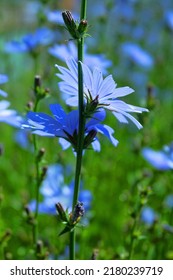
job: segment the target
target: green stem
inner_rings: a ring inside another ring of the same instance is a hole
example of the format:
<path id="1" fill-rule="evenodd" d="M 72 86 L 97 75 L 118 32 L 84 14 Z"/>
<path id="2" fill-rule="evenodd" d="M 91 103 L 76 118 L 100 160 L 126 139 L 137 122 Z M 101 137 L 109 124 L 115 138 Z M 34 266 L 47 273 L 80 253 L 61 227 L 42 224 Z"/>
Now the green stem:
<path id="1" fill-rule="evenodd" d="M 83 149 L 84 138 L 85 128 L 84 104 L 83 91 L 83 76 L 81 63 L 79 63 L 83 61 L 84 40 L 84 39 L 82 36 L 82 38 L 78 40 L 78 100 L 79 120 L 78 140 L 77 151 L 76 162 L 75 181 L 74 185 L 73 204 L 72 209 L 74 210 L 75 205 L 77 204 L 78 200 L 80 185 L 81 169 L 82 165 Z M 75 227 L 71 233 L 70 231 L 70 243 L 69 248 L 70 253 L 69 255 L 71 260 L 75 260 Z M 86 14 L 87 0 L 82 0 L 81 7 L 81 14 L 80 18 L 81 20 L 86 18 Z"/>
<path id="2" fill-rule="evenodd" d="M 137 221 L 137 219 L 135 218 L 133 226 L 131 232 L 131 239 L 129 249 L 129 258 L 127 259 L 131 260 L 133 253 L 134 248 L 134 244 L 136 237 L 134 236 L 134 232 L 136 227 Z"/>
<path id="3" fill-rule="evenodd" d="M 39 167 L 39 163 L 37 159 L 37 151 L 38 153 L 37 142 L 36 135 L 33 135 L 33 141 L 35 157 L 35 161 L 36 177 L 36 207 L 34 216 L 33 233 L 33 241 L 35 248 L 36 246 L 36 245 L 38 237 L 38 217 L 39 199 L 39 194 L 40 180 Z M 40 102 L 36 99 L 34 108 L 34 112 L 38 111 L 37 110 L 38 102 Z"/>

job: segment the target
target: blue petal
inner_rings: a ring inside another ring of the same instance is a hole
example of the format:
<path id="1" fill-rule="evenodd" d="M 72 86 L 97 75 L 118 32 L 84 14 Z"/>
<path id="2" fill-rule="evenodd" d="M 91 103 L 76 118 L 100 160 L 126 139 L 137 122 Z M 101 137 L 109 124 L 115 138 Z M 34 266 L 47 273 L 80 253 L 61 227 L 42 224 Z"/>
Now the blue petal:
<path id="1" fill-rule="evenodd" d="M 111 142 L 114 146 L 117 146 L 118 144 L 118 140 L 113 137 L 112 134 L 114 131 L 112 128 L 106 125 L 99 124 L 95 127 L 97 127 L 98 132 L 100 132 L 106 136 Z"/>
<path id="2" fill-rule="evenodd" d="M 105 110 L 101 109 L 93 115 L 92 118 L 90 118 L 86 125 L 86 128 L 88 128 L 96 125 L 104 120 L 106 116 L 106 114 Z"/>
<path id="3" fill-rule="evenodd" d="M 51 104 L 50 107 L 51 112 L 52 112 L 55 117 L 59 122 L 64 123 L 64 122 L 66 118 L 66 114 L 62 107 L 58 104 Z"/>
<path id="4" fill-rule="evenodd" d="M 41 130 L 48 133 L 53 134 L 58 137 L 62 137 L 64 136 L 64 132 L 62 130 L 62 125 L 58 123 L 55 119 L 44 113 L 39 113 L 29 112 L 27 115 L 28 119 L 29 119 L 39 124 L 43 125 L 43 129 L 42 127 Z"/>
<path id="5" fill-rule="evenodd" d="M 0 74 L 0 84 L 6 83 L 8 80 L 8 76 L 4 74 Z"/>
<path id="6" fill-rule="evenodd" d="M 79 113 L 76 109 L 75 111 L 71 111 L 67 116 L 66 121 L 66 125 L 67 129 L 65 129 L 66 131 L 72 135 L 73 135 L 74 131 L 77 130 L 78 130 L 79 118 Z"/>
<path id="7" fill-rule="evenodd" d="M 157 217 L 153 209 L 149 207 L 145 207 L 142 209 L 141 216 L 141 220 L 145 223 L 151 226 L 155 221 Z"/>
<path id="8" fill-rule="evenodd" d="M 159 170 L 168 170 L 173 169 L 173 161 L 170 160 L 169 156 L 162 151 L 155 151 L 150 148 L 145 148 L 142 150 L 142 154 L 145 159 L 154 167 Z"/>

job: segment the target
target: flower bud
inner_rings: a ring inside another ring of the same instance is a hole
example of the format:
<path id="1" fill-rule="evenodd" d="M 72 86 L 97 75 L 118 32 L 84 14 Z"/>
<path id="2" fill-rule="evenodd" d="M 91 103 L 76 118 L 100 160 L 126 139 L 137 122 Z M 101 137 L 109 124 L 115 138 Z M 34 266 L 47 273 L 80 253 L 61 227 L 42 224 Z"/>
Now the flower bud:
<path id="1" fill-rule="evenodd" d="M 41 175 L 40 178 L 41 176 L 41 181 L 45 178 L 48 168 L 47 166 L 43 166 L 42 169 Z"/>
<path id="2" fill-rule="evenodd" d="M 92 129 L 86 136 L 84 140 L 84 149 L 86 149 L 93 141 L 96 136 L 97 132 L 96 130 Z"/>
<path id="3" fill-rule="evenodd" d="M 81 36 L 87 31 L 88 24 L 87 20 L 83 20 L 85 19 L 81 20 L 78 27 L 78 31 Z"/>
<path id="4" fill-rule="evenodd" d="M 42 99 L 45 98 L 48 94 L 49 93 L 49 89 L 48 88 L 44 88 L 40 85 L 42 85 L 41 81 L 41 77 L 38 75 L 36 75 L 34 79 L 34 94 L 36 98 L 37 101 Z"/>
<path id="5" fill-rule="evenodd" d="M 63 13 L 62 11 L 62 16 L 67 29 L 74 40 L 75 39 L 79 39 L 83 37 L 85 35 L 88 25 L 87 21 L 84 19 L 81 20 L 80 23 L 79 23 L 73 19 L 72 15 L 70 11 L 64 11 Z"/>
<path id="6" fill-rule="evenodd" d="M 38 240 L 36 246 L 36 248 L 37 254 L 41 255 L 43 251 L 43 244 L 42 240 Z"/>
<path id="7" fill-rule="evenodd" d="M 38 152 L 37 156 L 37 160 L 36 158 L 37 162 L 40 162 L 43 157 L 45 153 L 45 149 L 43 148 L 41 148 Z"/>
<path id="8" fill-rule="evenodd" d="M 73 38 L 74 39 L 78 39 L 78 36 L 77 25 L 74 20 L 70 11 L 64 11 L 63 13 L 62 11 L 62 16 L 65 24 L 69 32 Z"/>
<path id="9" fill-rule="evenodd" d="M 154 88 L 151 84 L 147 86 L 147 108 L 149 108 L 149 110 L 154 109 L 156 105 L 156 99 L 154 95 Z"/>
<path id="10" fill-rule="evenodd" d="M 82 202 L 79 202 L 75 205 L 71 218 L 72 223 L 74 224 L 78 223 L 82 216 L 84 215 L 85 211 L 84 207 Z"/>
<path id="11" fill-rule="evenodd" d="M 67 222 L 67 218 L 66 213 L 62 205 L 61 206 L 61 202 L 60 204 L 59 202 L 55 204 L 56 209 L 59 215 L 61 221 L 63 221 Z"/>
<path id="12" fill-rule="evenodd" d="M 34 93 L 37 94 L 38 87 L 39 89 L 41 86 L 41 77 L 38 75 L 36 75 L 34 79 Z"/>

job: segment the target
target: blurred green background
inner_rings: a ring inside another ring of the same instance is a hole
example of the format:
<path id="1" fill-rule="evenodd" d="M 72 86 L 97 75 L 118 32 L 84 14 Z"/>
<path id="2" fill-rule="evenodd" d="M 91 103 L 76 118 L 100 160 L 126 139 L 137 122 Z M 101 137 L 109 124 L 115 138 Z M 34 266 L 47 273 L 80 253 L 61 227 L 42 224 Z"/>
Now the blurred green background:
<path id="1" fill-rule="evenodd" d="M 142 147 L 148 146 L 159 151 L 163 145 L 171 143 L 173 137 L 172 133 L 173 125 L 172 111 L 173 105 L 173 80 L 172 76 L 173 54 L 173 28 L 167 18 L 167 13 L 173 10 L 173 4 L 171 0 L 147 1 L 89 1 L 87 15 L 90 36 L 85 39 L 88 48 L 88 52 L 94 54 L 103 54 L 112 61 L 112 65 L 107 72 L 112 74 L 119 87 L 129 85 L 136 91 L 126 99 L 129 103 L 149 108 L 150 112 L 139 117 L 139 121 L 143 124 L 144 128 L 139 131 L 132 124 L 126 125 L 119 125 L 111 115 L 107 115 L 107 124 L 114 128 L 116 138 L 120 141 L 116 149 L 104 137 L 100 137 L 101 149 L 99 154 L 90 149 L 85 153 L 82 171 L 82 177 L 84 184 L 84 189 L 90 190 L 93 197 L 91 205 L 89 222 L 87 226 L 77 230 L 79 249 L 77 255 L 77 259 L 90 259 L 94 250 L 98 249 L 98 259 L 127 259 L 133 246 L 132 259 L 173 259 L 173 231 L 166 231 L 163 227 L 163 223 L 173 226 L 172 209 L 165 206 L 164 201 L 167 195 L 172 194 L 173 178 L 172 171 L 157 171 L 145 161 L 141 154 Z M 49 54 L 47 50 L 48 46 L 42 46 L 37 50 L 38 54 L 36 61 L 30 53 L 6 53 L 5 48 L 6 42 L 15 39 L 19 40 L 23 35 L 35 31 L 37 27 L 46 26 L 59 34 L 55 39 L 56 44 L 68 44 L 68 34 L 62 27 L 49 21 L 46 16 L 48 11 L 70 9 L 74 12 L 79 12 L 80 1 L 23 1 L 19 0 L 9 1 L 1 0 L 0 51 L 0 73 L 8 74 L 9 82 L 0 87 L 8 93 L 8 99 L 11 103 L 11 107 L 24 116 L 27 110 L 27 103 L 33 99 L 33 93 L 34 75 L 41 74 L 43 86 L 50 89 L 50 97 L 40 102 L 39 111 L 49 113 L 48 105 L 52 103 L 63 103 L 57 84 L 55 64 L 65 64 Z M 0 158 L 0 221 L 1 259 L 33 259 L 31 226 L 27 222 L 27 218 L 23 207 L 35 196 L 34 181 L 35 174 L 33 153 L 21 147 L 15 140 L 16 129 L 1 122 L 1 129 L 0 142 L 3 147 L 3 152 Z M 68 236 L 57 237 L 61 227 L 56 216 L 39 214 L 39 237 L 43 242 L 48 259 L 58 259 L 62 254 L 65 259 L 64 250 L 68 243 Z M 63 152 L 56 139 L 38 137 L 38 147 L 44 147 L 46 151 L 42 165 L 49 165 L 57 162 L 65 166 L 69 164 L 75 167 L 75 159 L 71 149 Z M 137 60 L 132 60 L 124 55 L 122 51 L 122 44 L 128 42 L 134 43 L 150 54 L 153 62 L 152 67 L 147 68 Z M 150 226 L 141 221 L 140 217 L 142 204 L 152 207 L 158 215 L 158 219 L 154 225 Z M 149 85 L 152 91 L 149 95 Z M 28 140 L 33 141 L 31 135 Z M 68 110 L 68 106 L 62 105 Z"/>

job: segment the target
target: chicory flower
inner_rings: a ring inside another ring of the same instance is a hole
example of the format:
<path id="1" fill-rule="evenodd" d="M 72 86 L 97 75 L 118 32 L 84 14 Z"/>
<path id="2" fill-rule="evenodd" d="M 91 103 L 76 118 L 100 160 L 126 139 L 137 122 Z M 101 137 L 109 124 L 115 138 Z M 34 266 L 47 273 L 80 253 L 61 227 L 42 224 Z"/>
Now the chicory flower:
<path id="1" fill-rule="evenodd" d="M 156 151 L 148 147 L 144 148 L 143 147 L 142 153 L 143 157 L 155 168 L 158 170 L 163 170 L 161 171 L 169 170 L 173 169 L 173 146 L 172 144 L 169 146 L 164 146 L 162 150 L 158 151 Z"/>
<path id="2" fill-rule="evenodd" d="M 54 36 L 53 32 L 49 29 L 45 27 L 43 27 L 36 30 L 35 33 L 28 34 L 22 37 L 21 41 L 18 41 L 14 40 L 5 44 L 5 51 L 9 53 L 19 52 L 32 52 L 38 47 L 41 45 L 42 46 L 47 45 L 51 43 L 54 37 Z"/>
<path id="3" fill-rule="evenodd" d="M 146 51 L 142 49 L 139 45 L 129 42 L 127 42 L 122 45 L 122 50 L 123 54 L 136 64 L 146 69 L 151 69 L 154 63 L 152 56 Z"/>
<path id="4" fill-rule="evenodd" d="M 63 61 L 64 61 L 64 58 L 67 59 L 71 57 L 74 57 L 77 61 L 77 49 L 75 44 L 71 41 L 66 45 L 57 45 L 57 44 L 49 48 L 48 52 L 55 57 Z M 111 61 L 107 59 L 104 55 L 105 54 L 90 54 L 88 53 L 86 48 L 85 47 L 85 51 L 84 60 L 85 64 L 90 66 L 92 69 L 96 65 L 104 72 L 102 73 L 106 73 L 107 68 L 111 66 Z"/>
<path id="5" fill-rule="evenodd" d="M 122 123 L 128 123 L 128 118 L 136 125 L 138 129 L 142 129 L 142 125 L 129 113 L 137 113 L 148 112 L 148 110 L 144 108 L 139 107 L 128 104 L 118 99 L 132 93 L 134 90 L 128 86 L 117 88 L 117 85 L 113 79 L 111 74 L 104 79 L 102 73 L 96 66 L 92 72 L 87 65 L 81 63 L 83 72 L 84 90 L 84 95 L 86 110 L 90 112 L 90 108 L 94 106 L 91 105 L 95 104 L 96 110 L 99 108 L 103 108 L 112 112 L 113 115 Z M 71 106 L 78 106 L 78 65 L 74 58 L 67 59 L 67 64 L 68 68 L 56 65 L 56 66 L 60 72 L 57 75 L 62 81 L 59 82 L 59 86 L 61 91 L 67 96 L 69 96 L 66 101 L 67 104 Z"/>
<path id="6" fill-rule="evenodd" d="M 3 122 L 15 127 L 20 127 L 21 125 L 22 118 L 19 116 L 15 110 L 9 109 L 7 108 L 10 106 L 10 102 L 6 101 L 7 100 L 4 100 L 0 101 L 0 122 Z"/>
<path id="7" fill-rule="evenodd" d="M 32 130 L 33 133 L 41 136 L 56 137 L 60 137 L 59 143 L 62 145 L 63 149 L 67 149 L 71 144 L 75 151 L 77 147 L 78 132 L 79 116 L 78 110 L 71 111 L 70 113 L 66 114 L 62 107 L 58 104 L 51 104 L 50 109 L 54 117 L 52 117 L 44 113 L 29 112 L 27 115 L 27 120 L 22 124 L 22 128 Z M 105 135 L 111 142 L 115 146 L 119 143 L 112 135 L 114 131 L 111 127 L 99 123 L 104 120 L 105 116 L 104 110 L 100 110 L 93 115 L 93 117 L 86 120 L 85 130 L 84 147 L 82 148 L 86 149 L 91 144 L 94 150 L 99 151 L 100 149 L 100 145 L 98 140 L 96 136 L 98 132 Z"/>

